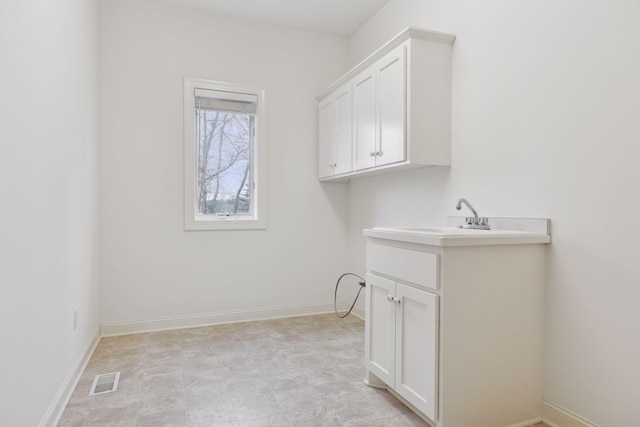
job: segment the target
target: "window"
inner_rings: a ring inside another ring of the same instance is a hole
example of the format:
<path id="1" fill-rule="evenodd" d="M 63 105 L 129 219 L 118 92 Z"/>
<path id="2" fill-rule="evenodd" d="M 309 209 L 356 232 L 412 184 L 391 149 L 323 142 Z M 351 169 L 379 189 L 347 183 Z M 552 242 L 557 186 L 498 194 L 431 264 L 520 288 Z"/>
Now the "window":
<path id="1" fill-rule="evenodd" d="M 266 228 L 265 195 L 265 142 L 260 129 L 264 129 L 264 89 L 248 86 L 194 79 L 185 79 L 184 136 L 185 162 L 185 230 L 252 229 Z"/>

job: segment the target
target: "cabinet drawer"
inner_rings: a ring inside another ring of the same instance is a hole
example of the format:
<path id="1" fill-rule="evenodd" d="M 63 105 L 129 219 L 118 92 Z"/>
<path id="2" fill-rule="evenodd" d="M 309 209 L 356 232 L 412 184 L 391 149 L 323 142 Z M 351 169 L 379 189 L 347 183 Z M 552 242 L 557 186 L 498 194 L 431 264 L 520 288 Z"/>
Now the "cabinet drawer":
<path id="1" fill-rule="evenodd" d="M 394 247 L 372 243 L 368 243 L 367 248 L 367 267 L 369 271 L 375 272 L 417 285 L 427 288 L 434 289 L 438 289 L 439 256 L 436 254 Z"/>

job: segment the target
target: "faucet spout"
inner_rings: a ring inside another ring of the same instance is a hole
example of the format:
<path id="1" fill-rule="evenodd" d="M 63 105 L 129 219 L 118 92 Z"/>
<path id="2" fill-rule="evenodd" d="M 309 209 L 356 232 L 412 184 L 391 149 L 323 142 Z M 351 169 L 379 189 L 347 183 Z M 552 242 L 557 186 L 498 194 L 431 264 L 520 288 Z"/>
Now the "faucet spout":
<path id="1" fill-rule="evenodd" d="M 474 229 L 489 230 L 488 218 L 479 218 L 479 217 L 476 211 L 466 199 L 462 198 L 458 200 L 456 207 L 457 210 L 461 210 L 462 204 L 466 205 L 469 210 L 473 213 L 473 218 L 467 217 L 465 224 L 460 226 L 461 228 Z"/>
<path id="2" fill-rule="evenodd" d="M 461 210 L 462 204 L 464 203 L 474 215 L 474 223 L 477 224 L 479 223 L 479 217 L 476 211 L 475 210 L 467 200 L 463 198 L 460 198 L 456 206 L 456 210 Z"/>

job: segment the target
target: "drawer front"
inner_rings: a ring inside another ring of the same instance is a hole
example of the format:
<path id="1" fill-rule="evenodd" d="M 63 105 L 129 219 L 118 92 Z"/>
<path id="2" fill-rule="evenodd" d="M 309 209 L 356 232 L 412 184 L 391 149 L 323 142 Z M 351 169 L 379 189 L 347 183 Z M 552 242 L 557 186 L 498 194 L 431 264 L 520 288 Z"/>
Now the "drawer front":
<path id="1" fill-rule="evenodd" d="M 438 289 L 439 263 L 439 256 L 435 254 L 407 249 L 388 246 L 369 242 L 367 245 L 367 267 L 369 271 L 374 272 L 388 276 L 429 289 Z"/>

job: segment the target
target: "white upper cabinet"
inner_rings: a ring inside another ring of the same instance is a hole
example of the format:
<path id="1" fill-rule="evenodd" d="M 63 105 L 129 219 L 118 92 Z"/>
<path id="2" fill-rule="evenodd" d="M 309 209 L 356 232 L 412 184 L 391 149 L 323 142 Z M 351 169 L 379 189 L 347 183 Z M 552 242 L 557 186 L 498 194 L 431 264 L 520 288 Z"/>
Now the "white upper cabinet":
<path id="1" fill-rule="evenodd" d="M 382 47 L 318 96 L 320 125 L 319 146 L 319 175 L 321 180 L 347 180 L 353 177 L 426 166 L 450 166 L 451 104 L 451 45 L 455 39 L 453 35 L 423 30 L 407 29 Z M 349 91 L 349 103 L 339 107 L 338 98 Z M 350 153 L 347 157 L 345 150 L 348 145 Z M 349 157 L 349 164 L 340 163 Z"/>

